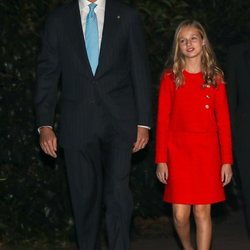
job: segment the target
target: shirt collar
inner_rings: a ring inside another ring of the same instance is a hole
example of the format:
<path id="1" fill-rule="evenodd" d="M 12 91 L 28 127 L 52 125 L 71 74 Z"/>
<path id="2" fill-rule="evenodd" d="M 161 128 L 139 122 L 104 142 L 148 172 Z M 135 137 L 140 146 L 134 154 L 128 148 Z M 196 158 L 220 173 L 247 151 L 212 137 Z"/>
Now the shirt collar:
<path id="1" fill-rule="evenodd" d="M 105 6 L 106 0 L 96 0 L 95 3 L 96 5 L 97 3 L 98 8 L 105 8 Z M 87 0 L 79 0 L 79 1 L 81 8 L 84 8 L 88 6 L 91 2 L 90 2 Z"/>

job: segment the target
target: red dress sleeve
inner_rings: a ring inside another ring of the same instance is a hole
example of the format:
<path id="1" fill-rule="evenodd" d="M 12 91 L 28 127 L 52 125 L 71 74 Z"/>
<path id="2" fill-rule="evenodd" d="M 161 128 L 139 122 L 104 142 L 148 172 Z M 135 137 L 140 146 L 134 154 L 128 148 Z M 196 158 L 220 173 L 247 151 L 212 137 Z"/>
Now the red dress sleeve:
<path id="1" fill-rule="evenodd" d="M 227 164 L 232 164 L 233 162 L 232 149 L 231 128 L 230 123 L 230 118 L 228 104 L 227 96 L 226 91 L 225 84 L 219 82 L 218 87 L 216 92 L 215 101 L 215 114 L 218 130 L 220 147 L 222 164 L 229 163 Z"/>
<path id="2" fill-rule="evenodd" d="M 173 81 L 171 78 L 171 74 L 167 72 L 162 76 L 160 87 L 158 101 L 158 112 L 157 116 L 156 133 L 156 153 L 155 162 L 158 163 L 166 163 L 168 159 L 167 158 L 167 149 L 168 139 L 169 121 L 171 110 L 172 105 L 173 85 L 174 87 Z"/>

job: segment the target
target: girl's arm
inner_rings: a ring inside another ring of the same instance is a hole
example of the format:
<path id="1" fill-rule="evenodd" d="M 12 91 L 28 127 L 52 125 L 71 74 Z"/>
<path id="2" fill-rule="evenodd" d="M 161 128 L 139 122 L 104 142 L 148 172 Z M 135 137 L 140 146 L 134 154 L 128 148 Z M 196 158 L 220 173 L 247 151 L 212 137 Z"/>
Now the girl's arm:
<path id="1" fill-rule="evenodd" d="M 167 163 L 159 163 L 157 164 L 156 175 L 160 182 L 164 183 L 162 184 L 167 184 L 168 174 L 168 168 Z"/>
<path id="2" fill-rule="evenodd" d="M 158 104 L 157 126 L 156 135 L 156 158 L 155 160 L 157 164 L 156 174 L 159 181 L 166 185 L 168 177 L 167 154 L 168 135 L 169 127 L 168 129 L 169 123 L 169 119 L 172 103 L 171 99 L 172 94 L 171 87 L 173 83 L 168 73 L 165 73 L 161 79 L 159 95 Z"/>
<path id="3" fill-rule="evenodd" d="M 157 126 L 156 133 L 156 155 L 155 162 L 158 163 L 167 163 L 167 151 L 169 124 L 169 119 L 172 103 L 171 98 L 172 100 L 172 91 L 173 83 L 170 76 L 170 73 L 165 73 L 162 78 L 161 80 L 159 93 L 158 104 Z"/>
<path id="4" fill-rule="evenodd" d="M 228 184 L 231 180 L 233 175 L 232 169 L 232 165 L 230 164 L 223 164 L 221 170 L 221 181 L 223 185 L 224 186 Z"/>
<path id="5" fill-rule="evenodd" d="M 233 162 L 232 149 L 231 129 L 230 122 L 230 118 L 228 104 L 227 96 L 226 91 L 225 84 L 218 84 L 218 88 L 216 93 L 215 102 L 215 113 L 219 135 L 219 139 L 221 156 L 222 161 L 221 176 L 221 180 L 223 184 L 223 186 L 227 185 L 231 180 L 232 176 L 232 170 L 231 166 Z"/>
<path id="6" fill-rule="evenodd" d="M 233 163 L 232 150 L 231 131 L 230 120 L 228 104 L 227 96 L 225 86 L 225 84 L 220 83 L 216 92 L 215 101 L 215 113 L 217 124 L 219 136 L 220 147 L 222 163 L 232 164 Z"/>

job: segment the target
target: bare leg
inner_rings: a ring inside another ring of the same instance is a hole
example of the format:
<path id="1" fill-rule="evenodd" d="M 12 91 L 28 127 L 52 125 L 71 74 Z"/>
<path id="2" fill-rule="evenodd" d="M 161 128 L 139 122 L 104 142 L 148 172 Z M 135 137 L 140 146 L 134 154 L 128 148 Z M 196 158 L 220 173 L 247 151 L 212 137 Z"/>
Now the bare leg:
<path id="1" fill-rule="evenodd" d="M 181 242 L 184 250 L 193 250 L 194 248 L 192 246 L 190 235 L 190 217 L 191 205 L 177 204 L 173 204 L 173 215 L 175 227 Z"/>
<path id="2" fill-rule="evenodd" d="M 193 210 L 196 226 L 196 230 L 197 249 L 200 250 L 209 250 L 211 245 L 212 231 L 211 211 L 211 205 L 209 204 L 207 205 L 195 205 L 193 206 Z"/>

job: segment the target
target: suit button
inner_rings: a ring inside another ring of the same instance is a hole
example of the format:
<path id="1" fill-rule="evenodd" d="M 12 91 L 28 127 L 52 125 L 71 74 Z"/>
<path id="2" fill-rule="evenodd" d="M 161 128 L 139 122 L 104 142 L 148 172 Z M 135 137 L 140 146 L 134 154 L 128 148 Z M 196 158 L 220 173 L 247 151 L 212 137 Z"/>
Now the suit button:
<path id="1" fill-rule="evenodd" d="M 205 106 L 205 109 L 209 109 L 210 107 L 207 103 Z"/>
<path id="2" fill-rule="evenodd" d="M 206 95 L 206 98 L 209 99 L 212 97 L 210 95 Z"/>

